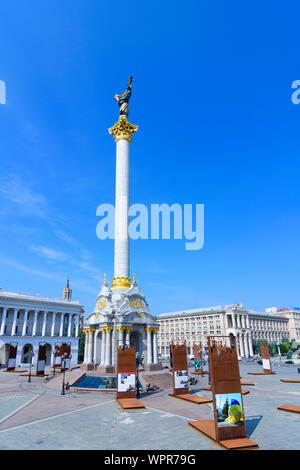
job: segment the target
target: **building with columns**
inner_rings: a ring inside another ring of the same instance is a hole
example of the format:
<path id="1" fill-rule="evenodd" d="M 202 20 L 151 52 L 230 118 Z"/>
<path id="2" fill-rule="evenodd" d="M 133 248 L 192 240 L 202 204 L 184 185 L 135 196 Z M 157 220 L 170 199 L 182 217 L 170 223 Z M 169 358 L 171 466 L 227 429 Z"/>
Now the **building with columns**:
<path id="1" fill-rule="evenodd" d="M 249 357 L 253 356 L 253 344 L 258 340 L 266 340 L 269 342 L 281 342 L 282 338 L 291 338 L 289 319 L 280 312 L 259 312 L 245 308 L 241 303 L 219 306 L 182 311 L 158 315 L 157 320 L 160 326 L 158 337 L 158 352 L 163 356 L 169 356 L 169 345 L 172 340 L 177 342 L 186 340 L 189 354 L 192 354 L 193 348 L 193 344 L 201 342 L 203 346 L 207 346 L 207 337 L 211 335 L 228 335 L 233 334 L 236 338 L 239 357 Z"/>
<path id="2" fill-rule="evenodd" d="M 33 364 L 36 364 L 37 357 L 38 353 L 39 343 L 47 343 L 46 365 L 53 364 L 53 351 L 55 344 L 71 343 L 72 364 L 77 364 L 78 360 L 78 352 L 79 330 L 81 318 L 83 314 L 83 308 L 78 301 L 71 301 L 72 292 L 68 282 L 63 294 L 63 298 L 50 298 L 37 295 L 32 295 L 0 290 L 0 362 L 2 366 L 7 364 L 9 345 L 11 343 L 17 343 L 18 347 L 17 352 L 17 358 L 16 362 L 17 366 L 29 363 L 25 353 L 32 351 L 34 352 Z"/>
<path id="3" fill-rule="evenodd" d="M 118 121 L 108 132 L 114 137 L 116 148 L 115 216 L 114 261 L 114 276 L 109 287 L 105 279 L 96 300 L 94 311 L 87 317 L 85 325 L 86 338 L 84 363 L 87 369 L 96 369 L 103 373 L 110 372 L 115 374 L 117 362 L 117 347 L 125 345 L 135 345 L 137 354 L 144 359 L 144 366 L 146 370 L 161 368 L 158 362 L 157 345 L 157 335 L 159 326 L 155 318 L 151 313 L 146 299 L 134 277 L 130 278 L 129 236 L 128 230 L 129 224 L 128 216 L 129 208 L 129 188 L 130 146 L 133 134 L 138 130 L 138 126 L 131 124 L 128 120 L 129 108 L 128 104 L 131 93 L 131 77 L 126 92 L 115 97 L 120 107 L 120 113 Z"/>

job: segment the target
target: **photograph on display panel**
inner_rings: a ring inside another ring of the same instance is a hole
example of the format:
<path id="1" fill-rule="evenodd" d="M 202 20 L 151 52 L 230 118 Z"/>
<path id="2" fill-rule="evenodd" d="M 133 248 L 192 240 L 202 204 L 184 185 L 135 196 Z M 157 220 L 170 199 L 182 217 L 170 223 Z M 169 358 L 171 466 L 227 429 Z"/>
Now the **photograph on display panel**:
<path id="1" fill-rule="evenodd" d="M 136 382 L 135 373 L 119 373 L 118 376 L 118 392 L 128 392 L 135 391 L 136 386 Z"/>
<path id="2" fill-rule="evenodd" d="M 184 388 L 188 387 L 188 371 L 186 370 L 182 370 L 184 371 L 175 371 L 174 374 L 175 385 L 175 389 L 180 388 Z"/>
<path id="3" fill-rule="evenodd" d="M 240 393 L 229 393 L 224 394 L 215 394 L 216 404 L 217 417 L 218 423 L 218 427 L 222 427 L 241 426 L 244 422 L 244 416 L 242 402 L 242 397 Z"/>

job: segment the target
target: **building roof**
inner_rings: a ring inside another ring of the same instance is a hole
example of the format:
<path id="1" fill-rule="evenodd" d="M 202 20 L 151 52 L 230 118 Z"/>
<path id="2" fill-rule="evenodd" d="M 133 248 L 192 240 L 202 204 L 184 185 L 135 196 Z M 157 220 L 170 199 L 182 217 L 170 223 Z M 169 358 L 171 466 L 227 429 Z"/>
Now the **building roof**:
<path id="1" fill-rule="evenodd" d="M 15 299 L 21 301 L 31 301 L 45 303 L 59 303 L 64 305 L 81 306 L 79 301 L 77 300 L 65 300 L 61 298 L 57 298 L 40 296 L 39 294 L 34 295 L 14 292 L 10 291 L 6 291 L 0 288 L 0 300 L 2 296 L 3 297 L 8 298 L 13 300 Z"/>

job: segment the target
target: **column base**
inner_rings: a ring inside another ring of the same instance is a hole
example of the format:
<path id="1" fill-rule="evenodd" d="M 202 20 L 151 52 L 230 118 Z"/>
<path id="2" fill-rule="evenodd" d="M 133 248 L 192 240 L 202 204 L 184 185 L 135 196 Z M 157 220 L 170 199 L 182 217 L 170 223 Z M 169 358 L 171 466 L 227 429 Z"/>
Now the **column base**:
<path id="1" fill-rule="evenodd" d="M 116 368 L 114 366 L 110 365 L 96 365 L 95 368 L 96 371 L 100 373 L 98 374 L 106 374 L 110 373 L 112 374 L 116 374 Z"/>

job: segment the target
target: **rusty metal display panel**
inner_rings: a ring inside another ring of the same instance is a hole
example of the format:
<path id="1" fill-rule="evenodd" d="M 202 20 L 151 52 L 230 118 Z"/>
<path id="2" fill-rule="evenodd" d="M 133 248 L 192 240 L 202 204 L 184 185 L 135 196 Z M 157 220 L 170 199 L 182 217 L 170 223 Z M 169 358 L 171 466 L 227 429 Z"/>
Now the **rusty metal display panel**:
<path id="1" fill-rule="evenodd" d="M 39 375 L 44 375 L 45 370 L 46 358 L 46 343 L 39 343 L 38 357 L 37 359 L 36 374 Z"/>
<path id="2" fill-rule="evenodd" d="M 8 358 L 7 371 L 15 370 L 16 365 L 17 349 L 18 343 L 14 342 L 11 342 L 9 346 L 9 351 Z"/>
<path id="3" fill-rule="evenodd" d="M 136 348 L 133 346 L 123 348 L 120 346 L 117 351 L 117 393 L 116 398 L 136 398 Z"/>
<path id="4" fill-rule="evenodd" d="M 61 365 L 61 370 L 62 372 L 70 368 L 71 360 L 71 343 L 62 343 L 60 347 Z M 65 355 L 64 359 L 63 356 L 63 355 Z"/>
<path id="5" fill-rule="evenodd" d="M 202 350 L 202 344 L 200 343 L 195 343 L 193 347 L 194 358 L 195 366 L 194 374 L 203 374 L 203 369 Z"/>
<path id="6" fill-rule="evenodd" d="M 263 370 L 265 374 L 272 374 L 271 362 L 270 358 L 268 342 L 265 344 L 261 344 L 260 346 L 261 356 L 263 364 Z"/>
<path id="7" fill-rule="evenodd" d="M 62 367 L 61 366 L 61 344 L 56 343 L 54 348 L 53 355 L 54 356 L 53 367 L 58 368 Z"/>
<path id="8" fill-rule="evenodd" d="M 187 352 L 186 343 L 182 344 L 174 344 L 173 341 L 170 345 L 170 349 L 172 358 L 173 370 L 173 395 L 181 395 L 189 393 L 188 378 L 188 369 Z"/>
<path id="9" fill-rule="evenodd" d="M 243 438 L 247 437 L 245 425 L 245 421 L 239 368 L 235 336 L 208 336 L 208 343 L 211 383 L 213 399 L 214 414 L 215 434 L 217 441 Z"/>

